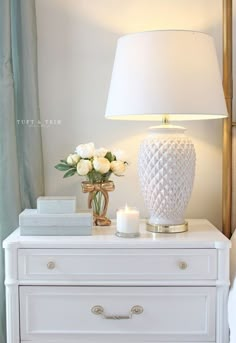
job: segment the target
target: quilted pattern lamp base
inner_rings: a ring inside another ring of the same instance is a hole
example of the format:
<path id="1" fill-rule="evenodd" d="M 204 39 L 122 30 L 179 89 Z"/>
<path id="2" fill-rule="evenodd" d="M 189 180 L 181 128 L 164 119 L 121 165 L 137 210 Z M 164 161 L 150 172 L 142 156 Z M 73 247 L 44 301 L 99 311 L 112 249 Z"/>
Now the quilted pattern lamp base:
<path id="1" fill-rule="evenodd" d="M 184 213 L 191 195 L 193 185 L 195 170 L 195 151 L 194 146 L 190 139 L 184 133 L 185 129 L 181 127 L 169 125 L 161 125 L 161 126 L 150 128 L 150 133 L 141 144 L 139 155 L 139 174 L 142 192 L 144 197 L 144 201 L 150 215 L 148 223 L 153 226 L 153 232 L 160 232 L 158 228 L 163 227 L 161 232 L 182 232 L 169 229 L 168 231 L 168 226 L 182 226 L 185 232 L 186 228 L 184 217 Z"/>

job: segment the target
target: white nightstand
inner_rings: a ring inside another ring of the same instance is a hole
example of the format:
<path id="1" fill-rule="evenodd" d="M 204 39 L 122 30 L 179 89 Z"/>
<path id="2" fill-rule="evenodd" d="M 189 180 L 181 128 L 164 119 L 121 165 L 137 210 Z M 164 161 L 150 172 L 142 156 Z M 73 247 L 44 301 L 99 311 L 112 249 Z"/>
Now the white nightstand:
<path id="1" fill-rule="evenodd" d="M 6 261 L 7 342 L 8 343 L 30 342 L 34 343 L 137 342 L 205 342 L 228 343 L 227 304 L 229 281 L 229 255 L 230 241 L 206 220 L 189 220 L 189 231 L 181 234 L 153 234 L 146 231 L 143 222 L 141 226 L 141 237 L 132 239 L 119 238 L 114 235 L 115 227 L 95 228 L 93 236 L 82 237 L 20 237 L 18 229 L 4 241 Z"/>

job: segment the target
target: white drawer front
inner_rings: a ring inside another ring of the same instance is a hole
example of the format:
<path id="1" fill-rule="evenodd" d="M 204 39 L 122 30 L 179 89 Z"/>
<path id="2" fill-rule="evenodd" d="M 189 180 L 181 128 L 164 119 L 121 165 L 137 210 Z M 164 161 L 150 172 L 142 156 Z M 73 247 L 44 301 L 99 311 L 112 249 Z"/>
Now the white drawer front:
<path id="1" fill-rule="evenodd" d="M 100 340 L 108 342 L 116 338 L 121 342 L 125 341 L 134 342 L 180 342 L 215 341 L 215 288 L 211 287 L 134 287 L 76 287 L 20 286 L 21 340 L 45 341 L 54 340 L 58 342 L 65 341 L 70 342 L 76 340 L 84 342 L 83 338 Z M 142 306 L 143 310 L 142 314 L 135 314 L 129 319 L 111 319 L 110 316 L 128 316 L 130 309 L 136 305 Z M 96 305 L 103 306 L 105 314 L 110 318 L 107 319 L 100 315 L 93 314 L 91 310 Z"/>
<path id="2" fill-rule="evenodd" d="M 136 280 L 212 280 L 217 278 L 217 257 L 215 249 L 115 249 L 19 249 L 18 267 L 20 280 L 69 280 L 90 281 L 127 280 L 125 281 Z"/>

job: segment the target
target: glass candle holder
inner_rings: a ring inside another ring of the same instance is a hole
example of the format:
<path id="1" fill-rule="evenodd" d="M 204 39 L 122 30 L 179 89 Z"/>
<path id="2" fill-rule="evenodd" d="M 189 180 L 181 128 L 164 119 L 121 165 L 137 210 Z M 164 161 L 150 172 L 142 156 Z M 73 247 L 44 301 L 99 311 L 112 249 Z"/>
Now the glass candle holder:
<path id="1" fill-rule="evenodd" d="M 120 237 L 131 238 L 138 237 L 139 235 L 139 212 L 136 208 L 132 207 L 125 206 L 125 207 L 118 210 L 117 212 L 116 219 L 117 219 L 116 226 L 116 235 Z"/>

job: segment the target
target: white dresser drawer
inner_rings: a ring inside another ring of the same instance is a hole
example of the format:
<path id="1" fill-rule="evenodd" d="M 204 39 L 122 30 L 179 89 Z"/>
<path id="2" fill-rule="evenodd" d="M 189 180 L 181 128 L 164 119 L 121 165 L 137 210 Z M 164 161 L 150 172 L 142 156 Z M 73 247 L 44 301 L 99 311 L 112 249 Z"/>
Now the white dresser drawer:
<path id="1" fill-rule="evenodd" d="M 33 340 L 43 342 L 52 340 L 56 342 L 67 341 L 83 341 L 82 338 L 101 340 L 106 342 L 117 339 L 121 342 L 135 342 L 139 341 L 158 342 L 190 342 L 205 341 L 209 342 L 215 340 L 215 287 L 209 287 L 86 287 L 20 286 L 20 293 L 21 341 Z M 133 314 L 131 318 L 112 319 L 112 317 L 128 317 L 132 307 L 137 306 L 144 311 L 139 314 Z M 98 305 L 103 307 L 105 317 L 92 313 L 92 309 Z"/>
<path id="2" fill-rule="evenodd" d="M 217 258 L 215 249 L 116 249 L 19 249 L 19 279 L 26 280 L 73 280 L 86 281 L 98 280 L 102 281 L 115 280 L 184 280 L 216 279 L 217 273 Z"/>

